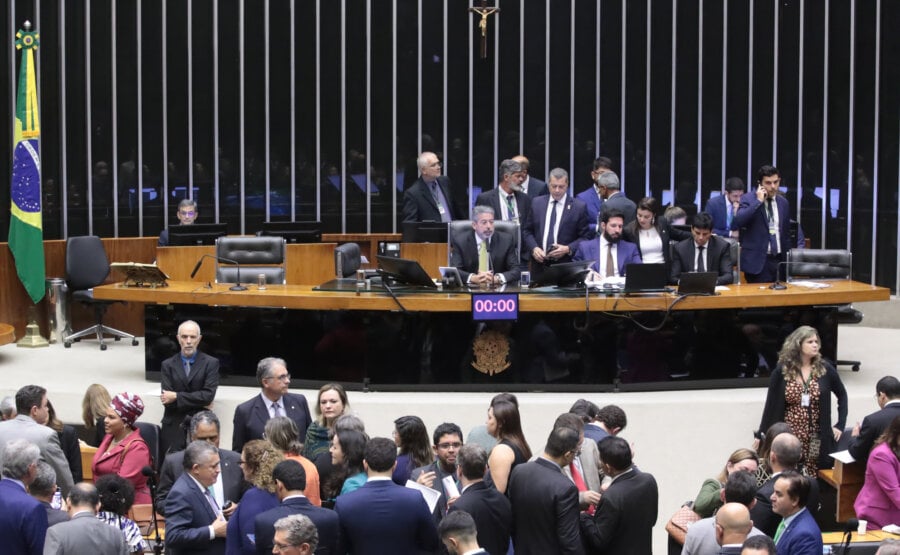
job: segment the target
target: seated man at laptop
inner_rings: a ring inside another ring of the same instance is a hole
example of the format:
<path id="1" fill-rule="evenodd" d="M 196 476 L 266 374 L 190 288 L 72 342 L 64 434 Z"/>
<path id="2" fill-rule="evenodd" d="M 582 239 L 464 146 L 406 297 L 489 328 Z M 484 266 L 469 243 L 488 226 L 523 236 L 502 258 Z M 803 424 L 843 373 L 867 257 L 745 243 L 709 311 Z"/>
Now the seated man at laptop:
<path id="1" fill-rule="evenodd" d="M 730 245 L 726 240 L 712 234 L 712 218 L 708 213 L 702 212 L 696 215 L 691 226 L 692 238 L 677 243 L 673 249 L 670 279 L 671 284 L 677 284 L 683 272 L 716 272 L 718 276 L 716 282 L 718 286 L 732 283 L 733 279 L 732 269 L 733 265 L 730 254 Z"/>
<path id="2" fill-rule="evenodd" d="M 509 283 L 519 280 L 519 272 L 514 238 L 508 234 L 494 231 L 494 209 L 489 206 L 477 205 L 473 211 L 472 232 L 450 237 L 450 265 L 457 268 L 463 281 L 467 284 L 476 286 Z"/>
<path id="3" fill-rule="evenodd" d="M 177 216 L 180 225 L 190 225 L 194 223 L 198 214 L 197 205 L 195 201 L 191 199 L 182 199 L 179 203 L 177 212 Z M 169 239 L 168 230 L 165 229 L 161 231 L 158 241 L 158 246 L 169 246 Z"/>
<path id="4" fill-rule="evenodd" d="M 608 277 L 616 277 L 625 276 L 625 270 L 628 263 L 642 263 L 641 257 L 635 244 L 621 239 L 624 225 L 624 214 L 616 209 L 601 212 L 600 233 L 597 239 L 581 242 L 574 256 L 574 261 L 587 260 L 594 260 L 589 280 L 598 281 Z"/>

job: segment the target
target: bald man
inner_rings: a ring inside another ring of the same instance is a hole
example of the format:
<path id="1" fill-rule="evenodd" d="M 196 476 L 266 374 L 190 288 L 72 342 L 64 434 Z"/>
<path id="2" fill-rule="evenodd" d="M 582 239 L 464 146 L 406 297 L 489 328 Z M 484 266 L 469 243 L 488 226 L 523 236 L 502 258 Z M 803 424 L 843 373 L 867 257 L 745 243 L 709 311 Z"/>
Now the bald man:
<path id="1" fill-rule="evenodd" d="M 753 526 L 748 508 L 740 503 L 725 503 L 718 511 L 715 516 L 716 539 L 721 548 L 720 555 L 740 555 L 743 543 L 748 536 Z"/>

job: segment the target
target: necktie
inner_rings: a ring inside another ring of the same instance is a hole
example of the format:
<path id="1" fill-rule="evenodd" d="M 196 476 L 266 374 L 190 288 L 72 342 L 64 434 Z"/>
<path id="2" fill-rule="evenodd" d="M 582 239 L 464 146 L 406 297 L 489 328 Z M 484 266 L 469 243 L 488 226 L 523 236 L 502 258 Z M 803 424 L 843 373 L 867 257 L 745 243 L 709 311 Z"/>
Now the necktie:
<path id="1" fill-rule="evenodd" d="M 777 528 L 773 539 L 776 544 L 779 540 L 783 532 L 786 527 L 786 520 L 782 519 Z"/>
<path id="2" fill-rule="evenodd" d="M 487 246 L 487 241 L 481 241 L 479 248 L 479 253 L 478 272 L 487 272 L 489 268 Z"/>
<path id="3" fill-rule="evenodd" d="M 205 491 L 205 495 L 214 513 L 218 516 L 221 512 L 217 503 L 212 493 L 213 486 L 209 486 Z"/>
<path id="4" fill-rule="evenodd" d="M 508 216 L 508 220 L 513 221 L 517 221 L 516 210 L 514 199 L 514 194 L 510 194 L 506 196 L 506 200 Z"/>
<path id="5" fill-rule="evenodd" d="M 186 360 L 183 361 L 183 366 L 185 373 L 186 376 L 189 376 L 191 370 L 191 366 L 190 361 Z"/>
<path id="6" fill-rule="evenodd" d="M 449 221 L 449 218 L 447 212 L 442 204 L 441 198 L 441 194 L 438 188 L 439 182 L 436 180 L 431 183 L 431 189 L 432 193 L 435 203 L 438 208 L 441 217 L 441 221 Z"/>
<path id="7" fill-rule="evenodd" d="M 280 403 L 276 402 L 273 402 L 272 405 L 273 411 L 273 415 L 274 413 L 275 417 L 284 416 Z"/>
<path id="8" fill-rule="evenodd" d="M 705 248 L 704 246 L 697 246 L 697 252 L 698 250 L 696 265 L 696 272 L 705 272 L 705 266 L 703 256 L 703 252 Z"/>
<path id="9" fill-rule="evenodd" d="M 776 233 L 777 232 L 776 227 L 773 203 L 773 199 L 769 198 L 767 201 L 767 214 L 769 233 L 770 253 L 774 255 L 778 254 L 778 249 Z"/>
<path id="10" fill-rule="evenodd" d="M 612 252 L 613 243 L 608 243 L 607 257 L 606 262 L 606 277 L 613 277 L 615 274 L 615 264 Z"/>
<path id="11" fill-rule="evenodd" d="M 553 200 L 551 203 L 551 212 L 549 226 L 547 232 L 545 247 L 545 253 L 551 250 L 551 245 L 555 244 L 556 241 L 555 236 L 555 230 L 557 218 L 557 201 Z"/>
<path id="12" fill-rule="evenodd" d="M 576 465 L 573 461 L 569 466 L 573 481 L 577 488 L 579 492 L 587 491 L 588 489 L 584 480 L 581 474 L 578 470 Z M 595 509 L 595 505 L 591 505 L 584 511 L 593 516 Z"/>
<path id="13" fill-rule="evenodd" d="M 730 230 L 734 214 L 734 206 L 726 200 L 727 206 L 727 216 L 726 220 L 727 224 L 727 228 Z"/>

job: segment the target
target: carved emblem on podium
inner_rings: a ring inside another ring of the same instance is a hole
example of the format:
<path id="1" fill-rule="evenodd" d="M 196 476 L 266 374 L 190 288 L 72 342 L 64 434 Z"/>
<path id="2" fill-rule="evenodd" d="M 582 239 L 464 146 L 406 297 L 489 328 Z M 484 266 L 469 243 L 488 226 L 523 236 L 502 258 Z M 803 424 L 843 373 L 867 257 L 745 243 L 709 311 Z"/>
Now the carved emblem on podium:
<path id="1" fill-rule="evenodd" d="M 496 330 L 486 330 L 473 339 L 473 359 L 472 366 L 478 371 L 491 376 L 502 372 L 509 368 L 511 364 L 508 359 L 510 350 L 508 337 L 503 332 Z"/>

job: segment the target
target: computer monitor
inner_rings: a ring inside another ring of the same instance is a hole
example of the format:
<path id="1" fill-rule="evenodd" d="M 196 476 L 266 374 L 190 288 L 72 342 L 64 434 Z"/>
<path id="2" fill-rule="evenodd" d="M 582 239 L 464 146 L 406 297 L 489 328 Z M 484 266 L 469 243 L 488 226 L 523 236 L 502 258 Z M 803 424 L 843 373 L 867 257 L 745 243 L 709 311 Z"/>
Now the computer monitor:
<path id="1" fill-rule="evenodd" d="M 172 225 L 168 226 L 168 245 L 175 246 L 214 245 L 218 237 L 227 235 L 227 224 L 223 223 L 196 223 L 188 225 Z"/>
<path id="2" fill-rule="evenodd" d="M 383 277 L 387 277 L 400 284 L 415 285 L 432 288 L 437 288 L 436 284 L 418 262 L 419 261 L 380 255 L 376 255 L 380 272 Z"/>
<path id="3" fill-rule="evenodd" d="M 262 236 L 279 236 L 284 238 L 287 243 L 319 243 L 322 239 L 322 229 L 321 222 L 317 221 L 282 221 L 278 222 L 266 222 L 262 223 L 262 229 L 258 234 Z"/>
<path id="4" fill-rule="evenodd" d="M 402 242 L 409 243 L 447 243 L 448 237 L 448 224 L 445 222 L 423 221 L 425 222 L 402 222 Z"/>
<path id="5" fill-rule="evenodd" d="M 561 263 L 550 266 L 543 271 L 539 280 L 535 285 L 542 286 L 555 286 L 563 288 L 577 288 L 583 286 L 584 281 L 590 270 L 591 265 L 597 261 L 591 260 L 573 262 Z"/>

